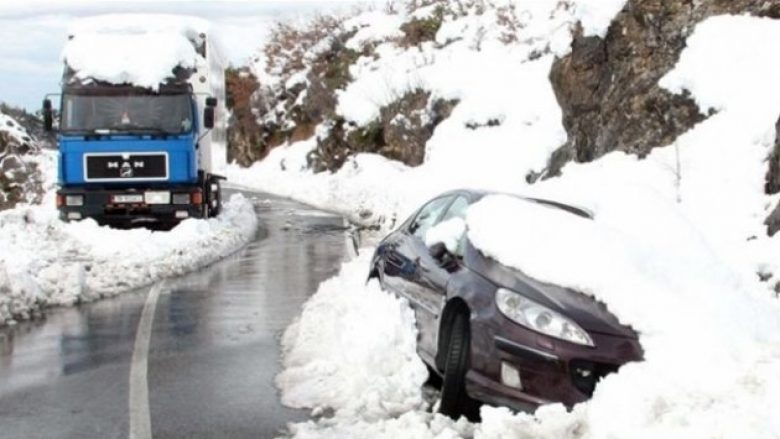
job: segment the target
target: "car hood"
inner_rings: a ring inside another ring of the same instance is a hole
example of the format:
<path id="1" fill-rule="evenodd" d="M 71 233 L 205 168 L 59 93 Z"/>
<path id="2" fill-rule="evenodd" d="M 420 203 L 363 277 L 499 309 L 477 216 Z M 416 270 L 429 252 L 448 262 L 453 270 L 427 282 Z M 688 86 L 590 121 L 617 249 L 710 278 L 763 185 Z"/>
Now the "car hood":
<path id="1" fill-rule="evenodd" d="M 497 285 L 513 290 L 575 321 L 584 329 L 591 332 L 637 339 L 637 334 L 631 328 L 620 323 L 614 315 L 608 311 L 606 305 L 585 294 L 563 287 L 538 281 L 526 275 L 518 270 L 507 267 L 494 260 L 480 255 L 469 260 L 466 267 Z"/>

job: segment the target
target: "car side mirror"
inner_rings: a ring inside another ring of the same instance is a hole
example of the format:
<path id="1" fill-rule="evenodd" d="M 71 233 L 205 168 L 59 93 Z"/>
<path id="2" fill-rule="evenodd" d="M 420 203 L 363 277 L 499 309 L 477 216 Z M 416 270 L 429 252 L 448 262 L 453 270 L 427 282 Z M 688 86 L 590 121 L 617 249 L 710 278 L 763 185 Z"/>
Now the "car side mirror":
<path id="1" fill-rule="evenodd" d="M 443 242 L 437 242 L 429 247 L 429 253 L 432 258 L 437 261 L 442 261 L 445 256 L 449 254 L 449 252 L 446 246 Z"/>
<path id="2" fill-rule="evenodd" d="M 441 242 L 436 242 L 428 248 L 430 256 L 437 262 L 440 267 L 451 273 L 458 269 L 458 259 L 447 247 L 445 243 Z"/>
<path id="3" fill-rule="evenodd" d="M 49 98 L 43 100 L 43 114 L 44 130 L 48 132 L 53 131 L 53 113 L 52 102 Z"/>

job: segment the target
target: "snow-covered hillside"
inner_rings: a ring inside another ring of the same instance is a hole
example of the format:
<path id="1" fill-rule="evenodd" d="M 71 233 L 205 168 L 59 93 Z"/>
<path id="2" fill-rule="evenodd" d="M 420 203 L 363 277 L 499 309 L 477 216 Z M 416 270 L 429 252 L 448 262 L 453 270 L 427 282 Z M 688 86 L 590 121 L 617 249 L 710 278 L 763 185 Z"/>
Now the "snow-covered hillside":
<path id="1" fill-rule="evenodd" d="M 314 137 L 276 147 L 266 159 L 247 169 L 232 167 L 231 179 L 344 213 L 357 222 L 391 230 L 424 200 L 450 188 L 477 187 L 555 199 L 588 208 L 604 228 L 586 232 L 594 241 L 585 241 L 576 225 L 528 216 L 528 233 L 512 234 L 520 219 L 508 218 L 507 230 L 479 235 L 479 218 L 498 218 L 513 210 L 512 203 L 486 202 L 473 210 L 472 237 L 485 253 L 542 279 L 570 285 L 602 299 L 623 323 L 637 327 L 647 352 L 645 363 L 628 365 L 599 385 L 593 400 L 568 412 L 561 406 L 546 407 L 533 414 L 511 415 L 507 410 L 483 408 L 481 424 L 455 423 L 424 411 L 422 394 L 409 395 L 421 383 L 415 372 L 421 366 L 405 339 L 415 329 L 393 303 L 378 312 L 361 300 L 381 293 L 361 282 L 368 270 L 366 259 L 347 265 L 341 275 L 324 285 L 285 338 L 287 368 L 278 381 L 287 400 L 297 406 L 335 409 L 336 417 L 291 427 L 297 437 L 398 437 L 402 430 L 414 437 L 776 437 L 780 429 L 770 410 L 780 398 L 780 332 L 777 323 L 780 310 L 774 289 L 780 278 L 780 237 L 768 237 L 764 221 L 779 199 L 764 192 L 766 161 L 775 140 L 775 123 L 780 113 L 777 57 L 767 56 L 780 48 L 780 21 L 748 16 L 715 16 L 697 24 L 674 69 L 658 83 L 669 92 L 691 95 L 705 119 L 669 144 L 659 144 L 643 158 L 617 151 L 592 162 L 565 166 L 561 176 L 530 184 L 543 172 L 552 153 L 568 139 L 549 77 L 554 58 L 569 53 L 574 23 L 582 19 L 585 34 L 602 36 L 624 1 L 593 9 L 593 3 L 498 1 L 445 16 L 433 39 L 408 47 L 400 37 L 405 23 L 436 14 L 436 5 L 408 11 L 368 12 L 344 23 L 356 32 L 343 45 L 364 50 L 349 67 L 349 79 L 336 93 L 335 114 L 317 126 Z M 457 103 L 449 117 L 440 122 L 425 145 L 425 163 L 413 168 L 375 154 L 344 150 L 350 156 L 337 172 L 313 173 L 310 161 L 343 119 L 346 136 L 374 125 L 385 107 L 415 88 Z M 392 373 L 367 366 L 347 374 L 374 384 L 351 391 L 349 378 L 336 372 L 342 338 L 326 336 L 368 321 L 382 322 L 383 333 L 400 334 L 384 324 L 390 315 L 407 334 L 395 336 L 396 345 L 372 344 L 369 335 L 357 349 L 374 364 L 395 364 Z M 261 83 L 294 85 L 307 82 L 306 60 L 315 58 L 319 46 L 304 58 L 303 73 L 281 74 L 261 60 L 255 72 Z M 547 257 L 536 259 L 517 252 L 530 246 Z M 574 269 L 592 253 L 591 271 Z M 408 389 L 395 388 L 399 376 L 408 376 Z M 509 10 L 516 26 L 503 27 Z M 356 406 L 373 407 L 377 400 L 381 409 L 352 410 Z M 418 408 L 400 416 L 397 407 Z M 343 301 L 332 289 L 348 290 Z"/>

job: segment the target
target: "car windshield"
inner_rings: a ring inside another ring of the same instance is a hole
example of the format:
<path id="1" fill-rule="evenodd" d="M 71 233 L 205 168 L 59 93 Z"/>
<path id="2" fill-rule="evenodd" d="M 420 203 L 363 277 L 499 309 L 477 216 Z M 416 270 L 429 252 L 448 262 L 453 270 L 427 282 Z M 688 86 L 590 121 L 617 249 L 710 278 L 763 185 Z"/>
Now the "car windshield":
<path id="1" fill-rule="evenodd" d="M 61 128 L 63 132 L 94 132 L 107 131 L 113 133 L 125 133 L 156 132 L 170 134 L 183 134 L 191 131 L 193 122 L 191 100 L 189 94 L 104 96 L 65 94 L 63 99 Z"/>

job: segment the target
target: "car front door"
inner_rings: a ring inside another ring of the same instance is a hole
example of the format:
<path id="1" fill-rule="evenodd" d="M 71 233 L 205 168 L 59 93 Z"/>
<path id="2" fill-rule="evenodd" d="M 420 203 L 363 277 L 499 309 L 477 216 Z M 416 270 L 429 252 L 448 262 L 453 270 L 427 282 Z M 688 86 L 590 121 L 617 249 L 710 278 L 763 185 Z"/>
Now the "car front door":
<path id="1" fill-rule="evenodd" d="M 407 225 L 398 232 L 396 238 L 386 244 L 384 255 L 383 284 L 398 294 L 408 299 L 415 313 L 418 329 L 418 346 L 424 353 L 432 353 L 436 322 L 438 317 L 440 304 L 432 298 L 441 294 L 433 292 L 446 286 L 447 272 L 439 267 L 430 255 L 424 240 L 428 231 L 437 224 L 454 197 L 450 195 L 434 199 L 424 206 Z"/>
<path id="2" fill-rule="evenodd" d="M 464 252 L 466 240 L 465 216 L 471 201 L 463 195 L 458 195 L 439 220 L 439 224 L 443 227 L 452 220 L 458 219 L 463 221 L 463 227 L 456 240 L 456 247 L 448 250 L 447 258 L 452 258 L 443 266 L 443 260 L 435 260 L 431 257 L 436 268 L 428 271 L 427 283 L 433 287 L 425 289 L 425 294 L 429 296 L 426 300 L 427 303 L 436 304 L 430 308 L 434 314 L 430 321 L 430 327 L 426 329 L 426 335 L 425 346 L 431 356 L 435 357 L 438 346 L 438 332 L 440 328 L 440 318 L 447 300 L 447 285 L 452 275 L 458 273 L 462 268 L 461 264 Z"/>
<path id="3" fill-rule="evenodd" d="M 420 324 L 421 338 L 420 342 L 422 350 L 433 358 L 436 353 L 440 317 L 446 303 L 447 295 L 447 284 L 453 273 L 459 269 L 462 246 L 462 236 L 465 232 L 465 223 L 463 232 L 458 238 L 459 245 L 446 256 L 455 258 L 446 262 L 442 259 L 437 259 L 432 256 L 428 244 L 436 244 L 427 235 L 417 236 L 414 245 L 418 247 L 422 255 L 419 260 L 418 265 L 419 275 L 417 283 L 417 293 L 425 311 L 425 318 Z M 459 195 L 449 205 L 445 212 L 439 219 L 425 234 L 431 233 L 431 229 L 438 226 L 449 227 L 446 223 L 454 219 L 463 219 L 469 203 L 468 199 Z"/>

